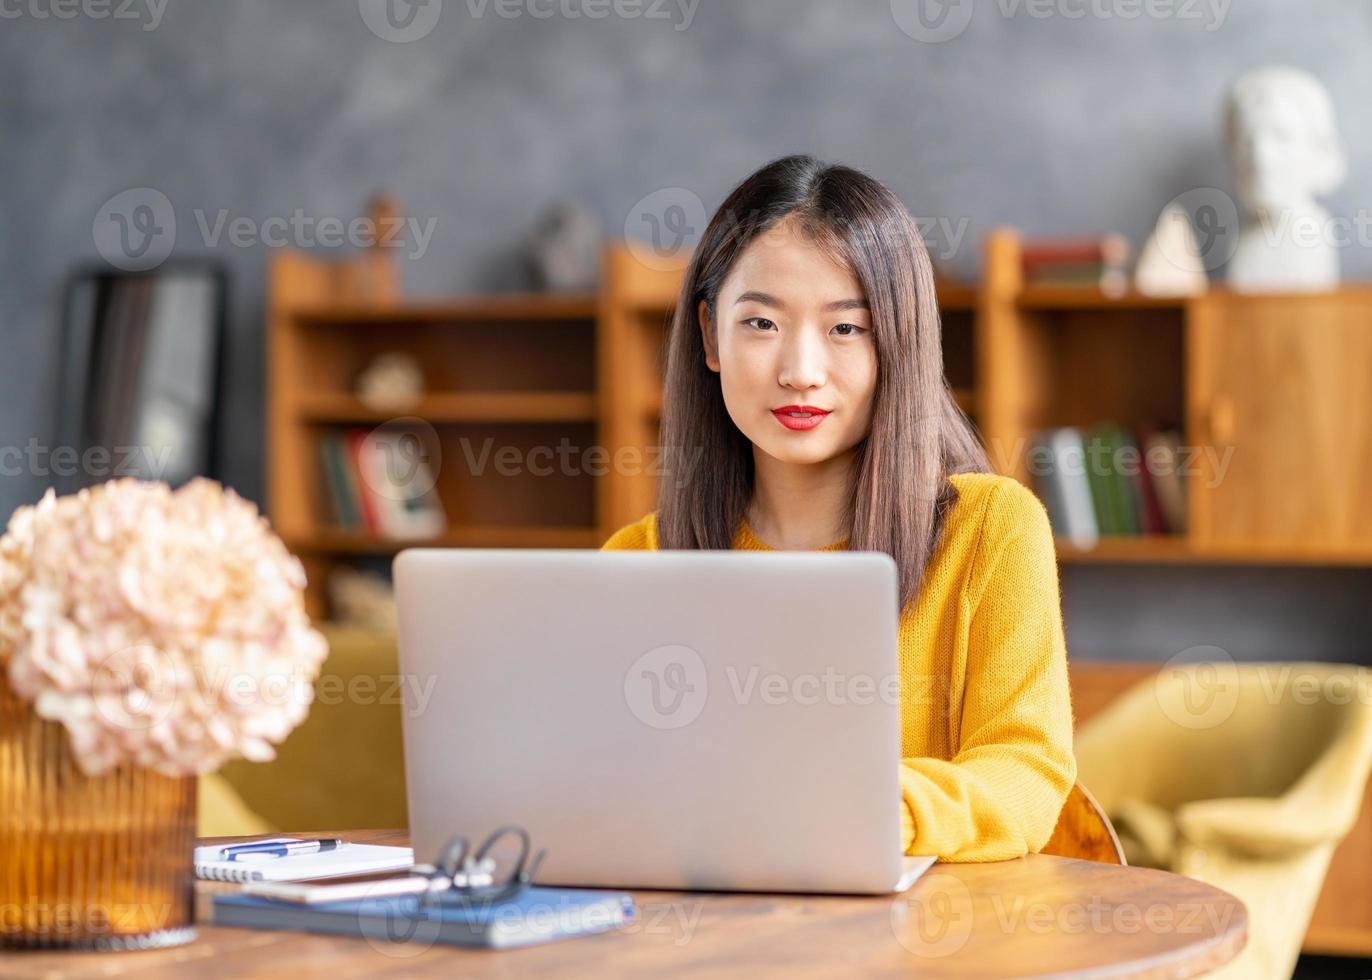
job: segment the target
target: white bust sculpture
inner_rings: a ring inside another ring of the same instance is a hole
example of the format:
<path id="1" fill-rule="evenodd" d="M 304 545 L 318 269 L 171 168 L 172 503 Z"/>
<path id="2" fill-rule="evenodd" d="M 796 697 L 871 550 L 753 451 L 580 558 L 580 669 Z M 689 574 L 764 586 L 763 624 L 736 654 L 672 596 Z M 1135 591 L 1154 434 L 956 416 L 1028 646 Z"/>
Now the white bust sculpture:
<path id="1" fill-rule="evenodd" d="M 1334 191 L 1347 176 L 1347 163 L 1337 130 L 1332 100 L 1323 85 L 1310 73 L 1290 67 L 1273 66 L 1256 69 L 1243 75 L 1232 89 L 1227 104 L 1226 132 L 1239 202 L 1247 213 L 1229 269 L 1229 279 L 1234 288 L 1247 291 L 1331 289 L 1339 285 L 1339 255 L 1330 215 L 1314 198 Z"/>

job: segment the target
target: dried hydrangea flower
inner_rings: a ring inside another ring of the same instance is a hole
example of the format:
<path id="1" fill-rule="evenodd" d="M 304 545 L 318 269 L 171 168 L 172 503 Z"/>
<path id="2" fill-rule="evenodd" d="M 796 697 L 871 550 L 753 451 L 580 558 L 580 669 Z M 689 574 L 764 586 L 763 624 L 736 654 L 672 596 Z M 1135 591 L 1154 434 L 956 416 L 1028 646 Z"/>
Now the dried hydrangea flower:
<path id="1" fill-rule="evenodd" d="M 120 479 L 59 498 L 50 489 L 38 504 L 15 511 L 0 542 L 0 664 L 16 693 L 34 704 L 37 715 L 64 724 L 81 769 L 94 776 L 126 761 L 176 775 L 209 772 L 233 756 L 264 761 L 306 715 L 327 646 L 321 634 L 311 626 L 304 605 L 305 572 L 252 504 L 210 480 L 197 479 L 174 491 L 162 483 Z"/>

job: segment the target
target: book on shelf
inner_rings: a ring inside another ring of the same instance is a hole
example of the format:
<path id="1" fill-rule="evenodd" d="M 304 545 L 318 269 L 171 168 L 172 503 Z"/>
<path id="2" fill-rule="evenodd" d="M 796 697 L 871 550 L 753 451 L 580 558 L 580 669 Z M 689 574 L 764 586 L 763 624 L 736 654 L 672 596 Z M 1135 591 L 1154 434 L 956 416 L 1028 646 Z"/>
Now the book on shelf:
<path id="1" fill-rule="evenodd" d="M 1130 428 L 1107 420 L 1091 426 L 1050 428 L 1035 432 L 1031 442 L 1031 473 L 1035 488 L 1043 501 L 1055 536 L 1085 549 L 1094 546 L 1101 536 L 1130 536 L 1186 533 L 1185 492 L 1180 470 L 1182 437 L 1177 429 L 1144 425 Z"/>
<path id="2" fill-rule="evenodd" d="M 1103 515 L 1103 533 L 1113 535 L 1139 534 L 1133 487 L 1127 473 L 1122 467 L 1122 460 L 1132 441 L 1122 428 L 1112 423 L 1101 423 L 1089 428 L 1087 435 L 1088 477 L 1091 482 L 1094 499 L 1099 500 L 1098 515 Z"/>
<path id="3" fill-rule="evenodd" d="M 1039 460 L 1038 490 L 1048 512 L 1050 523 L 1056 534 L 1067 539 L 1079 547 L 1091 547 L 1098 542 L 1099 528 L 1089 486 L 1079 476 L 1085 469 L 1084 446 L 1081 430 L 1073 426 L 1036 432 L 1033 440 L 1034 454 L 1031 458 Z"/>
<path id="4" fill-rule="evenodd" d="M 1127 290 L 1129 282 L 1128 266 L 1131 252 L 1129 240 L 1119 233 L 1109 233 L 1095 237 L 1049 238 L 1026 241 L 1021 252 L 1021 263 L 1025 286 L 1093 286 L 1110 295 L 1119 295 Z"/>
<path id="5" fill-rule="evenodd" d="M 375 495 L 370 492 L 363 478 L 362 443 L 368 433 L 363 430 L 350 430 L 345 437 L 349 467 L 362 528 L 372 534 L 380 534 L 380 520 L 375 500 Z"/>
<path id="6" fill-rule="evenodd" d="M 319 440 L 324 511 L 329 521 L 341 529 L 396 540 L 419 540 L 437 537 L 447 529 L 447 517 L 435 487 L 435 476 L 423 452 L 419 435 L 398 429 L 352 429 L 324 433 Z"/>
<path id="7" fill-rule="evenodd" d="M 359 530 L 364 527 L 353 477 L 354 471 L 343 438 L 335 433 L 327 433 L 320 437 L 319 444 L 323 469 L 323 477 L 325 510 L 330 523 L 339 528 Z"/>
<path id="8" fill-rule="evenodd" d="M 1182 456 L 1181 433 L 1177 429 L 1149 430 L 1144 435 L 1144 451 L 1146 459 L 1170 460 L 1172 465 L 1165 468 L 1159 466 L 1153 474 L 1152 485 L 1155 491 L 1162 524 L 1168 530 L 1174 533 L 1184 533 L 1187 529 L 1187 514 L 1185 488 L 1179 468 Z"/>

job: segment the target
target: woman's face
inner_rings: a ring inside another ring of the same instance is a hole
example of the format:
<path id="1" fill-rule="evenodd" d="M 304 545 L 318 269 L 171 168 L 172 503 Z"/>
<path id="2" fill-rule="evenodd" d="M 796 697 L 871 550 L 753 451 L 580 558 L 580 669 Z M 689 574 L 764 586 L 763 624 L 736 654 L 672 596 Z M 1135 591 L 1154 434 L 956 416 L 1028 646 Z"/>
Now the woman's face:
<path id="1" fill-rule="evenodd" d="M 703 301 L 699 310 L 708 366 L 720 374 L 723 397 L 731 419 L 756 447 L 781 462 L 812 464 L 826 461 L 857 446 L 868 435 L 877 376 L 877 358 L 868 303 L 856 277 L 845 264 L 835 262 L 802 234 L 793 219 L 788 217 L 750 243 L 727 276 L 717 297 L 717 323 L 712 323 Z M 822 410 L 822 417 L 796 418 L 784 410 L 788 405 Z"/>

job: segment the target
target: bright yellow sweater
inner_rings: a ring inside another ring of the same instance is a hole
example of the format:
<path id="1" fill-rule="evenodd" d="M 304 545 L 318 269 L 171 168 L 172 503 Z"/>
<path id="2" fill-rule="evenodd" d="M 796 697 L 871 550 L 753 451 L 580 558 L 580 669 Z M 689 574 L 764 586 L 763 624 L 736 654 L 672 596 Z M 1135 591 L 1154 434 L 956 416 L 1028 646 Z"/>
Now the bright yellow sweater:
<path id="1" fill-rule="evenodd" d="M 1046 512 L 1036 495 L 1011 478 L 987 474 L 956 474 L 950 478 L 959 493 L 917 595 L 904 610 L 899 623 L 899 667 L 901 676 L 903 825 L 905 854 L 935 854 L 943 861 L 976 862 L 1003 860 L 1040 850 L 1047 843 L 1077 772 L 1072 747 L 1072 715 L 1055 551 Z M 614 533 L 601 550 L 657 549 L 655 513 Z M 774 550 L 755 536 L 743 521 L 732 546 L 738 550 Z M 846 550 L 847 538 L 819 550 Z"/>

